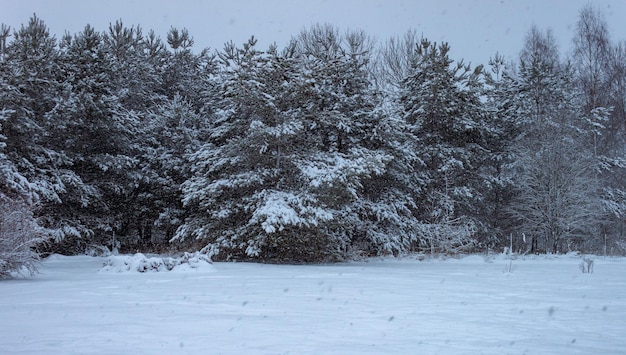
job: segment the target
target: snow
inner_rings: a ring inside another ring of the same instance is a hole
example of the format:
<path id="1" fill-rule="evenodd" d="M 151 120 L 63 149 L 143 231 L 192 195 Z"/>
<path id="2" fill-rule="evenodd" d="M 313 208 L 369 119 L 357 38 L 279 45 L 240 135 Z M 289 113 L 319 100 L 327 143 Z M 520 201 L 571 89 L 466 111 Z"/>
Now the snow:
<path id="1" fill-rule="evenodd" d="M 116 255 L 108 257 L 104 262 L 104 264 L 100 271 L 101 272 L 152 272 L 183 271 L 187 272 L 192 271 L 204 271 L 213 269 L 212 263 L 208 256 L 198 253 L 185 253 L 183 257 L 179 258 L 166 257 L 146 256 L 142 253 L 138 253 L 133 255 Z"/>
<path id="2" fill-rule="evenodd" d="M 261 226 L 266 233 L 269 234 L 284 230 L 285 226 L 317 226 L 319 221 L 327 221 L 333 218 L 332 214 L 322 209 L 310 205 L 314 200 L 309 196 L 300 196 L 289 192 L 273 191 L 264 191 L 259 194 L 265 200 L 260 207 L 255 210 L 249 224 L 255 224 L 260 222 Z"/>
<path id="3" fill-rule="evenodd" d="M 619 354 L 626 348 L 626 292 L 626 259 L 595 257 L 595 273 L 584 274 L 579 271 L 581 256 L 530 257 L 513 260 L 514 272 L 507 272 L 509 261 L 500 256 L 488 261 L 482 256 L 443 260 L 390 259 L 329 265 L 295 266 L 242 263 L 214 263 L 211 267 L 191 272 L 113 273 L 99 272 L 107 258 L 52 256 L 43 262 L 36 278 L 0 281 L 0 313 L 2 317 L 0 336 L 0 353 L 5 354 L 154 354 L 159 353 L 182 354 L 518 354 Z"/>

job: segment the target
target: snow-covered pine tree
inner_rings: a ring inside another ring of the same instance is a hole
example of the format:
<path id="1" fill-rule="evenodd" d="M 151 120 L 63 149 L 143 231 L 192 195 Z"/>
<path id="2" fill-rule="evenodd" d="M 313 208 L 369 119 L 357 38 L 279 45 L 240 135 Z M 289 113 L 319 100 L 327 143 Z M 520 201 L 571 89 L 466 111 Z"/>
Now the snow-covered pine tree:
<path id="1" fill-rule="evenodd" d="M 509 166 L 516 158 L 513 148 L 518 131 L 517 117 L 509 114 L 508 109 L 513 103 L 515 95 L 510 91 L 511 87 L 506 84 L 510 79 L 512 69 L 515 68 L 515 64 L 506 62 L 501 54 L 497 53 L 491 58 L 485 75 L 484 104 L 488 113 L 489 125 L 491 129 L 490 134 L 486 134 L 486 142 L 485 163 L 479 173 L 485 182 L 483 206 L 483 220 L 488 231 L 479 241 L 481 246 L 489 249 L 505 245 L 510 247 L 511 220 L 507 214 L 507 209 L 515 192 L 515 182 Z M 517 245 L 512 246 L 517 250 L 521 246 Z"/>
<path id="2" fill-rule="evenodd" d="M 67 162 L 66 158 L 51 146 L 48 129 L 50 125 L 45 115 L 55 106 L 54 98 L 58 95 L 59 85 L 57 78 L 59 73 L 55 38 L 51 37 L 45 24 L 35 16 L 30 19 L 29 24 L 14 33 L 13 40 L 7 44 L 0 69 L 2 85 L 0 93 L 4 120 L 2 131 L 5 138 L 5 156 L 11 161 L 21 177 L 16 180 L 10 177 L 4 181 L 13 186 L 11 193 L 18 193 L 30 203 L 43 201 L 50 202 L 60 202 L 59 194 L 64 189 L 63 172 L 59 171 Z"/>
<path id="3" fill-rule="evenodd" d="M 158 68 L 149 58 L 141 28 L 137 26 L 126 27 L 120 19 L 113 24 L 110 24 L 108 30 L 102 34 L 102 52 L 110 68 L 107 74 L 111 95 L 115 97 L 120 111 L 125 110 L 127 117 L 137 117 L 129 121 L 126 128 L 132 133 L 127 140 L 129 157 L 138 161 L 145 149 L 145 144 L 148 139 L 145 132 L 148 122 L 147 116 L 149 111 L 166 98 L 158 93 L 162 82 Z M 146 173 L 140 163 L 128 165 L 127 191 L 123 204 L 118 205 L 117 216 L 119 226 L 124 226 L 116 231 L 118 241 L 114 241 L 112 247 L 122 246 L 135 249 L 147 247 L 144 242 L 151 239 L 151 232 L 154 218 L 146 221 L 144 211 L 150 207 L 140 198 L 144 195 L 140 192 Z"/>
<path id="4" fill-rule="evenodd" d="M 305 86 L 306 107 L 314 108 L 309 111 L 311 133 L 307 135 L 313 139 L 309 144 L 317 147 L 317 157 L 331 157 L 341 153 L 346 162 L 355 162 L 361 166 L 359 174 L 354 174 L 353 186 L 330 180 L 329 187 L 338 188 L 324 193 L 332 195 L 346 195 L 342 204 L 337 205 L 336 221 L 340 221 L 338 232 L 350 253 L 357 255 L 372 255 L 407 252 L 416 241 L 413 192 L 419 184 L 419 179 L 412 170 L 415 158 L 413 136 L 409 135 L 404 123 L 392 109 L 392 95 L 383 91 L 371 74 L 374 46 L 370 39 L 361 31 L 348 32 L 342 36 L 331 26 L 318 25 L 299 34 L 297 52 L 312 85 Z M 346 164 L 345 168 L 357 172 L 357 168 Z M 332 172 L 336 169 L 332 164 L 327 169 Z"/>
<path id="5" fill-rule="evenodd" d="M 301 251 L 293 250 L 290 255 L 276 255 L 273 249 L 290 241 L 281 241 L 281 237 L 307 237 L 306 229 L 332 217 L 329 213 L 312 205 L 314 197 L 300 191 L 301 177 L 296 168 L 294 154 L 305 147 L 297 141 L 303 127 L 297 115 L 290 115 L 293 96 L 294 89 L 300 81 L 293 68 L 290 51 L 286 50 L 284 55 L 279 55 L 274 48 L 265 53 L 256 49 L 256 40 L 252 38 L 240 48 L 230 41 L 219 55 L 222 98 L 217 104 L 210 140 L 189 157 L 192 164 L 193 176 L 183 184 L 184 200 L 189 215 L 177 232 L 176 239 L 195 238 L 207 244 L 207 248 L 225 258 L 280 258 L 284 259 L 317 258 L 317 255 L 298 255 Z"/>
<path id="6" fill-rule="evenodd" d="M 174 52 L 169 52 L 159 38 L 152 31 L 144 38 L 140 27 L 125 28 L 118 20 L 103 37 L 106 55 L 111 65 L 111 87 L 123 109 L 137 118 L 137 124 L 127 127 L 134 132 L 130 141 L 134 146 L 131 150 L 133 158 L 137 163 L 129 174 L 132 180 L 126 207 L 119 211 L 122 222 L 125 226 L 127 247 L 159 249 L 171 238 L 182 217 L 180 184 L 188 178 L 190 169 L 183 156 L 196 150 L 199 146 L 198 139 L 206 140 L 206 108 L 211 106 L 211 102 L 205 98 L 206 93 L 211 93 L 209 80 L 211 72 L 215 67 L 213 58 L 205 49 L 198 55 L 191 52 L 192 40 L 188 32 L 171 29 L 168 35 L 168 43 Z"/>
<path id="7" fill-rule="evenodd" d="M 136 162 L 134 158 L 136 147 L 133 143 L 132 138 L 137 126 L 137 116 L 135 112 L 126 109 L 122 106 L 116 93 L 112 62 L 101 34 L 88 25 L 83 31 L 73 37 L 68 34 L 62 38 L 60 60 L 64 74 L 63 90 L 48 118 L 54 122 L 57 132 L 64 132 L 63 149 L 71 160 L 73 172 L 80 177 L 80 184 L 76 184 L 64 200 L 62 208 L 57 209 L 64 220 L 74 221 L 83 239 L 73 239 L 67 243 L 80 250 L 90 243 L 115 247 L 127 236 L 129 224 L 126 218 L 126 210 L 133 185 L 133 175 Z"/>
<path id="8" fill-rule="evenodd" d="M 313 50 L 303 38 L 314 33 L 306 32 L 281 53 L 272 47 L 266 52 L 256 51 L 254 38 L 239 49 L 230 42 L 220 54 L 224 97 L 219 103 L 210 143 L 191 156 L 195 175 L 184 184 L 185 202 L 192 214 L 176 234 L 180 238 L 192 236 L 208 241 L 209 247 L 222 250 L 226 257 L 244 258 L 253 257 L 283 261 L 308 261 L 343 258 L 360 221 L 350 207 L 362 193 L 364 180 L 383 172 L 388 156 L 365 145 L 374 124 L 367 112 L 373 107 L 364 92 L 368 84 L 363 73 L 362 54 L 340 46 L 339 38 L 332 37 Z M 334 35 L 334 29 L 324 35 Z"/>
<path id="9" fill-rule="evenodd" d="M 62 75 L 56 41 L 51 35 L 43 22 L 34 15 L 27 24 L 14 33 L 14 37 L 4 50 L 0 73 L 2 85 L 0 92 L 3 114 L 6 119 L 2 128 L 2 135 L 6 136 L 3 165 L 7 173 L 0 183 L 3 194 L 20 203 L 32 206 L 36 204 L 39 223 L 48 228 L 47 232 L 60 239 L 67 234 L 78 234 L 72 223 L 67 221 L 59 212 L 61 203 L 71 194 L 74 186 L 81 185 L 81 180 L 71 169 L 71 160 L 64 151 L 64 142 L 67 133 L 62 130 L 64 123 L 51 119 L 50 115 L 55 109 L 62 87 L 61 79 Z"/>
<path id="10" fill-rule="evenodd" d="M 377 123 L 372 127 L 371 134 L 366 140 L 368 146 L 373 147 L 383 155 L 393 158 L 385 161 L 385 171 L 362 180 L 362 190 L 358 198 L 349 207 L 355 221 L 350 243 L 350 252 L 355 256 L 364 256 L 406 253 L 412 251 L 416 244 L 420 239 L 416 228 L 420 223 L 414 213 L 417 209 L 415 195 L 423 186 L 422 174 L 414 168 L 420 165 L 417 155 L 417 141 L 407 128 L 406 124 L 393 108 L 393 95 L 385 95 L 371 112 Z"/>
<path id="11" fill-rule="evenodd" d="M 188 103 L 192 104 L 196 111 L 204 110 L 207 111 L 213 103 L 215 92 L 213 77 L 217 69 L 217 62 L 215 56 L 211 54 L 208 48 L 201 49 L 197 54 L 193 53 L 191 49 L 194 43 L 193 39 L 187 29 L 178 30 L 177 28 L 171 28 L 167 35 L 167 42 L 173 52 L 167 52 L 162 71 L 162 93 L 170 99 L 177 95 L 183 97 Z"/>
<path id="12" fill-rule="evenodd" d="M 290 243 L 280 238 L 306 236 L 306 228 L 314 226 L 321 220 L 331 218 L 323 211 L 310 205 L 315 199 L 298 190 L 302 180 L 294 166 L 294 154 L 305 147 L 296 140 L 302 129 L 302 123 L 290 112 L 294 89 L 300 81 L 297 77 L 289 49 L 281 56 L 273 49 L 263 53 L 255 48 L 256 40 L 252 38 L 240 48 L 229 42 L 219 55 L 221 66 L 220 82 L 223 96 L 217 105 L 210 141 L 190 156 L 194 175 L 183 185 L 184 201 L 191 214 L 177 233 L 177 239 L 194 237 L 207 243 L 209 249 L 221 251 L 221 258 L 275 258 L 290 259 L 305 258 L 314 259 L 316 255 L 297 255 L 301 251 L 294 250 L 284 255 L 276 255 L 274 248 Z"/>
<path id="13" fill-rule="evenodd" d="M 161 94 L 163 84 L 162 73 L 165 60 L 165 49 L 152 42 L 157 49 L 153 54 L 149 46 L 150 40 L 159 43 L 157 38 L 149 38 L 155 34 L 148 34 L 148 38 L 144 37 L 141 27 L 137 26 L 126 27 L 120 19 L 114 23 L 109 25 L 108 31 L 102 34 L 104 53 L 107 57 L 111 67 L 111 86 L 121 105 L 128 110 L 140 114 L 149 110 L 162 101 L 165 96 Z M 160 57 L 161 60 L 154 60 L 154 57 Z"/>
<path id="14" fill-rule="evenodd" d="M 171 99 L 167 99 L 161 104 L 153 108 L 144 118 L 146 126 L 142 132 L 143 141 L 139 158 L 140 172 L 140 178 L 137 185 L 135 200 L 139 231 L 145 247 L 148 242 L 156 246 L 161 246 L 170 240 L 184 219 L 185 211 L 182 205 L 182 193 L 181 184 L 191 177 L 191 165 L 186 158 L 199 150 L 203 143 L 208 141 L 208 131 L 209 121 L 202 113 L 196 112 L 192 105 L 180 95 L 176 95 Z"/>
<path id="15" fill-rule="evenodd" d="M 417 54 L 408 77 L 402 83 L 399 105 L 404 119 L 418 142 L 416 154 L 420 163 L 415 169 L 421 173 L 424 185 L 417 191 L 415 199 L 419 202 L 417 214 L 422 222 L 419 227 L 421 235 L 421 248 L 434 252 L 456 252 L 473 245 L 475 233 L 480 225 L 480 221 L 475 214 L 482 198 L 481 186 L 483 182 L 478 173 L 486 152 L 484 146 L 487 133 L 491 128 L 487 124 L 487 116 L 480 99 L 482 88 L 481 67 L 472 69 L 461 62 L 455 64 L 448 56 L 449 44 L 435 44 L 423 38 L 415 49 Z"/>
<path id="16" fill-rule="evenodd" d="M 407 207 L 411 205 L 411 199 L 400 195 L 396 181 L 390 180 L 397 173 L 387 171 L 391 165 L 402 166 L 405 159 L 394 160 L 398 148 L 406 142 L 397 135 L 403 125 L 397 125 L 386 106 L 390 102 L 383 100 L 383 94 L 377 91 L 369 71 L 374 48 L 370 38 L 361 31 L 348 32 L 342 36 L 337 29 L 329 25 L 316 25 L 298 35 L 296 39 L 296 52 L 304 73 L 306 84 L 303 91 L 308 144 L 316 150 L 302 166 L 314 189 L 320 197 L 333 196 L 333 200 L 328 200 L 328 205 L 336 210 L 334 238 L 352 253 L 378 254 L 406 251 L 412 239 L 412 233 L 405 227 L 412 222 Z M 324 184 L 317 186 L 323 176 Z M 316 169 L 307 171 L 311 165 Z"/>

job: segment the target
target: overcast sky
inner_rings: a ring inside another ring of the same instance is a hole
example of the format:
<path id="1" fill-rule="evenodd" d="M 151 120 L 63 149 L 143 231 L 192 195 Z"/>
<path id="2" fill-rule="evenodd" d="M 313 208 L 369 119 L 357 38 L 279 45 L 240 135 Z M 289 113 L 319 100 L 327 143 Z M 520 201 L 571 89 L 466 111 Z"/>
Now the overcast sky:
<path id="1" fill-rule="evenodd" d="M 187 28 L 195 41 L 194 49 L 208 47 L 220 50 L 229 39 L 241 44 L 254 34 L 259 40 L 259 44 L 263 50 L 273 41 L 282 46 L 302 29 L 314 23 L 330 23 L 342 29 L 362 29 L 379 40 L 385 40 L 391 36 L 404 34 L 408 29 L 414 29 L 432 41 L 449 41 L 453 59 L 464 59 L 475 64 L 485 63 L 497 50 L 508 59 L 516 58 L 523 43 L 524 36 L 533 23 L 543 29 L 550 27 L 553 31 L 563 53 L 569 50 L 579 11 L 589 0 L 440 0 L 436 1 L 404 0 L 231 0 L 225 1 L 189 0 L 0 0 L 0 21 L 14 28 L 26 23 L 34 12 L 44 21 L 58 39 L 66 30 L 73 34 L 82 30 L 87 23 L 101 31 L 106 30 L 111 22 L 121 18 L 126 25 L 141 25 L 145 32 L 151 28 L 164 39 L 170 27 Z M 614 40 L 626 40 L 626 0 L 596 0 L 591 3 L 604 13 Z"/>

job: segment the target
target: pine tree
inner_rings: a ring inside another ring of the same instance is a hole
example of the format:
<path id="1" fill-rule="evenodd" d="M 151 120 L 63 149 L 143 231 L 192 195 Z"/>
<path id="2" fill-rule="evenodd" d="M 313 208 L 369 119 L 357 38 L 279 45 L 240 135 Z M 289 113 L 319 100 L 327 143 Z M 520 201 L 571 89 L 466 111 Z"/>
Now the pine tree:
<path id="1" fill-rule="evenodd" d="M 167 243 L 174 235 L 175 230 L 180 226 L 185 216 L 185 211 L 182 205 L 182 194 L 181 185 L 191 177 L 191 166 L 186 158 L 201 148 L 202 144 L 208 140 L 208 131 L 209 121 L 200 113 L 196 112 L 189 102 L 178 95 L 171 100 L 167 99 L 160 105 L 154 108 L 145 118 L 147 125 L 143 133 L 142 152 L 138 158 L 140 169 L 135 195 L 135 210 L 140 238 L 144 244 L 148 242 L 160 244 Z"/>
<path id="2" fill-rule="evenodd" d="M 454 64 L 448 56 L 449 48 L 447 44 L 435 45 L 424 38 L 416 48 L 417 60 L 412 65 L 410 75 L 404 80 L 399 104 L 402 110 L 404 119 L 418 142 L 417 150 L 420 166 L 415 167 L 423 184 L 417 192 L 416 200 L 420 202 L 417 212 L 422 223 L 420 228 L 422 246 L 434 251 L 453 252 L 472 244 L 480 222 L 474 214 L 476 204 L 482 200 L 481 186 L 482 180 L 477 173 L 482 163 L 486 133 L 490 129 L 486 124 L 486 114 L 480 102 L 481 84 L 480 77 L 482 68 L 472 69 L 460 63 Z"/>
<path id="3" fill-rule="evenodd" d="M 25 204 L 30 207 L 37 206 L 37 222 L 47 228 L 47 232 L 59 240 L 68 234 L 79 235 L 74 224 L 59 213 L 60 207 L 67 197 L 72 195 L 76 186 L 82 186 L 82 181 L 71 169 L 72 162 L 64 148 L 66 133 L 61 128 L 64 124 L 53 119 L 51 115 L 57 107 L 57 101 L 62 90 L 62 73 L 56 40 L 51 35 L 43 22 L 34 15 L 27 25 L 14 33 L 13 39 L 3 50 L 2 63 L 0 67 L 2 106 L 4 120 L 1 134 L 5 136 L 4 160 L 3 165 L 6 179 L 2 179 L 2 193 L 20 204 Z"/>
<path id="4" fill-rule="evenodd" d="M 56 45 L 43 21 L 35 16 L 30 19 L 28 25 L 15 32 L 13 40 L 6 47 L 0 69 L 2 84 L 0 95 L 2 95 L 2 108 L 5 120 L 2 130 L 5 140 L 5 157 L 10 160 L 20 176 L 15 179 L 10 177 L 5 181 L 12 186 L 11 193 L 17 193 L 33 204 L 40 201 L 53 203 L 61 201 L 59 195 L 64 189 L 63 177 L 68 175 L 61 170 L 68 160 L 50 142 L 51 138 L 48 131 L 51 124 L 47 119 L 46 115 L 55 105 L 54 99 L 59 89 Z"/>
<path id="5" fill-rule="evenodd" d="M 220 53 L 222 98 L 218 103 L 211 133 L 210 141 L 190 156 L 194 176 L 183 185 L 184 201 L 191 214 L 177 233 L 177 239 L 192 237 L 207 241 L 209 249 L 222 250 L 223 257 L 250 257 L 271 258 L 276 257 L 272 248 L 291 241 L 281 241 L 283 237 L 295 236 L 298 229 L 312 227 L 322 220 L 330 218 L 325 212 L 310 205 L 314 198 L 294 188 L 301 185 L 301 179 L 294 165 L 294 154 L 303 147 L 296 141 L 303 126 L 289 114 L 290 105 L 286 105 L 292 97 L 292 86 L 296 80 L 290 64 L 289 51 L 283 56 L 277 55 L 275 48 L 263 53 L 256 49 L 256 40 L 252 38 L 239 49 L 232 42 L 225 45 L 224 51 Z M 300 255 L 294 250 L 291 255 L 278 256 L 293 259 L 318 257 L 313 255 Z"/>
<path id="6" fill-rule="evenodd" d="M 137 26 L 126 27 L 120 19 L 113 24 L 110 24 L 108 31 L 104 33 L 102 37 L 104 54 L 111 67 L 110 77 L 112 89 L 122 106 L 126 109 L 140 114 L 148 111 L 162 102 L 164 96 L 159 94 L 163 84 L 161 68 L 158 60 L 154 60 L 155 56 L 165 56 L 165 49 L 159 52 L 156 38 L 152 37 L 154 33 L 148 34 L 148 38 L 144 37 L 141 27 Z M 157 46 L 154 54 L 150 45 Z"/>
<path id="7" fill-rule="evenodd" d="M 209 105 L 213 104 L 214 84 L 211 78 L 216 71 L 216 60 L 215 56 L 210 54 L 207 48 L 202 49 L 198 54 L 194 54 L 191 49 L 194 43 L 193 39 L 187 29 L 179 30 L 175 28 L 171 28 L 167 35 L 167 42 L 173 52 L 167 52 L 162 70 L 162 94 L 171 99 L 177 95 L 181 96 L 194 106 L 195 110 L 207 110 Z"/>
<path id="8" fill-rule="evenodd" d="M 87 238 L 76 242 L 117 247 L 121 238 L 126 237 L 128 232 L 128 221 L 125 217 L 133 179 L 132 175 L 136 162 L 133 158 L 135 146 L 131 139 L 137 125 L 137 117 L 135 113 L 124 108 L 115 92 L 113 71 L 114 67 L 106 50 L 102 35 L 87 25 L 84 30 L 72 38 L 68 33 L 61 41 L 61 61 L 64 74 L 63 91 L 49 117 L 54 120 L 56 132 L 71 132 L 70 136 L 66 135 L 63 148 L 71 159 L 73 172 L 80 177 L 81 182 L 64 201 L 64 208 L 59 209 L 65 219 L 77 222 L 81 237 Z"/>
<path id="9" fill-rule="evenodd" d="M 485 106 L 488 112 L 489 125 L 491 130 L 486 138 L 486 159 L 480 173 L 486 184 L 484 191 L 483 211 L 487 234 L 480 241 L 486 248 L 493 248 L 497 246 L 511 247 L 510 242 L 512 227 L 507 211 L 516 190 L 515 174 L 509 168 L 517 158 L 515 151 L 515 141 L 520 129 L 519 117 L 511 113 L 511 108 L 516 106 L 515 99 L 516 95 L 512 86 L 510 85 L 515 75 L 515 64 L 506 62 L 500 54 L 496 54 L 489 62 L 489 69 L 485 71 Z"/>
<path id="10" fill-rule="evenodd" d="M 192 236 L 209 241 L 209 247 L 223 250 L 227 257 L 252 257 L 288 261 L 308 261 L 343 258 L 359 225 L 359 218 L 350 208 L 363 195 L 363 181 L 383 172 L 388 156 L 374 149 L 369 135 L 374 122 L 369 111 L 374 107 L 365 94 L 369 84 L 366 79 L 362 54 L 359 47 L 363 42 L 357 35 L 347 40 L 348 48 L 341 48 L 334 32 L 318 27 L 306 33 L 280 53 L 273 47 L 266 52 L 256 51 L 254 38 L 239 49 L 230 42 L 220 54 L 223 98 L 218 105 L 210 142 L 192 156 L 194 175 L 184 184 L 185 202 L 192 213 L 178 232 L 178 237 Z M 316 44 L 303 38 L 317 31 L 330 36 L 327 43 Z"/>

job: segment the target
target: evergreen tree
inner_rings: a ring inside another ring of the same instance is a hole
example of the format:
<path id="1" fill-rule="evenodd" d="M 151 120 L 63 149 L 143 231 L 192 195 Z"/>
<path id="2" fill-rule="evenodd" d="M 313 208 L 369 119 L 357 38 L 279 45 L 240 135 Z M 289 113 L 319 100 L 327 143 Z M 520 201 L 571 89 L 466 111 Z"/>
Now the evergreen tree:
<path id="1" fill-rule="evenodd" d="M 507 214 L 507 210 L 516 189 L 514 177 L 509 168 L 516 158 L 514 151 L 515 138 L 518 133 L 517 117 L 509 114 L 511 108 L 514 104 L 514 94 L 511 90 L 510 82 L 514 64 L 507 64 L 501 54 L 497 53 L 489 62 L 489 70 L 485 70 L 485 106 L 488 112 L 489 125 L 492 129 L 486 137 L 486 156 L 485 163 L 479 171 L 485 182 L 483 205 L 484 217 L 487 232 L 479 242 L 488 248 L 505 245 L 511 247 L 510 243 L 511 221 Z"/>
<path id="2" fill-rule="evenodd" d="M 55 131 L 72 132 L 70 136 L 65 135 L 64 148 L 72 162 L 72 169 L 80 178 L 83 184 L 65 198 L 63 212 L 66 219 L 74 221 L 79 224 L 82 237 L 91 237 L 81 242 L 119 247 L 120 237 L 127 236 L 129 224 L 124 212 L 128 202 L 133 180 L 132 174 L 136 162 L 133 158 L 135 146 L 131 138 L 134 134 L 137 121 L 136 113 L 123 108 L 115 91 L 112 61 L 107 53 L 102 35 L 87 25 L 84 30 L 72 38 L 68 33 L 61 42 L 61 62 L 65 79 L 63 83 L 64 89 L 49 117 L 55 121 Z"/>
<path id="3" fill-rule="evenodd" d="M 196 152 L 208 138 L 208 120 L 201 114 L 196 112 L 189 102 L 177 95 L 171 100 L 167 99 L 164 103 L 154 108 L 146 117 L 147 126 L 143 132 L 143 139 L 142 152 L 139 158 L 140 178 L 136 186 L 135 196 L 137 225 L 141 241 L 145 244 L 149 242 L 156 245 L 167 243 L 174 235 L 175 230 L 180 226 L 185 216 L 185 211 L 182 205 L 182 195 L 181 184 L 191 177 L 191 167 L 186 157 Z"/>
<path id="4" fill-rule="evenodd" d="M 55 203 L 60 201 L 59 195 L 63 192 L 65 183 L 72 179 L 63 168 L 67 163 L 66 157 L 50 143 L 55 139 L 48 134 L 52 123 L 48 121 L 46 116 L 55 106 L 54 100 L 60 88 L 57 78 L 58 74 L 56 40 L 50 36 L 44 22 L 35 16 L 30 19 L 29 24 L 14 33 L 13 39 L 6 47 L 0 69 L 2 85 L 0 94 L 4 119 L 2 130 L 5 140 L 5 156 L 11 163 L 19 176 L 8 177 L 5 181 L 10 186 L 11 193 L 17 193 L 31 202 Z"/>
<path id="5" fill-rule="evenodd" d="M 270 258 L 275 256 L 271 248 L 287 242 L 280 241 L 281 236 L 289 237 L 299 228 L 305 229 L 318 224 L 318 219 L 331 218 L 311 205 L 312 197 L 293 188 L 302 185 L 292 157 L 302 146 L 295 140 L 302 129 L 301 123 L 288 114 L 289 106 L 284 106 L 291 97 L 295 78 L 291 69 L 288 50 L 284 57 L 279 56 L 273 48 L 266 53 L 256 50 L 256 39 L 252 38 L 239 49 L 232 42 L 225 45 L 224 51 L 220 53 L 223 98 L 218 103 L 210 141 L 190 156 L 194 176 L 183 185 L 184 201 L 191 214 L 177 233 L 177 238 L 181 239 L 192 236 L 207 241 L 210 249 L 223 251 L 224 257 L 253 257 Z M 284 258 L 297 258 L 295 249 L 291 255 L 280 255 Z"/>
<path id="6" fill-rule="evenodd" d="M 63 217 L 61 204 L 83 185 L 81 179 L 72 169 L 72 161 L 65 151 L 64 143 L 68 134 L 61 128 L 65 125 L 52 117 L 62 90 L 62 72 L 59 62 L 59 54 L 55 39 L 51 37 L 45 24 L 34 15 L 27 25 L 14 33 L 14 39 L 4 49 L 0 71 L 2 83 L 1 96 L 3 115 L 5 119 L 2 129 L 5 140 L 3 166 L 2 193 L 32 207 L 37 206 L 38 221 L 59 241 L 66 235 L 79 235 L 73 220 Z"/>
<path id="7" fill-rule="evenodd" d="M 422 182 L 421 189 L 417 191 L 416 201 L 420 201 L 417 213 L 422 223 L 420 229 L 422 246 L 434 251 L 452 252 L 471 245 L 481 222 L 475 213 L 482 198 L 481 188 L 483 181 L 477 173 L 483 162 L 486 134 L 491 128 L 487 126 L 486 114 L 480 101 L 481 87 L 481 66 L 474 70 L 460 63 L 455 65 L 448 55 L 449 48 L 447 44 L 435 45 L 424 38 L 416 48 L 418 58 L 412 65 L 410 75 L 403 81 L 400 101 L 403 117 L 418 142 L 416 153 L 421 164 L 416 169 Z"/>
<path id="8" fill-rule="evenodd" d="M 390 182 L 388 189 L 383 183 L 383 177 L 390 178 L 390 174 L 384 175 L 392 161 L 394 152 L 402 143 L 401 139 L 394 141 L 394 128 L 388 126 L 393 118 L 385 111 L 381 93 L 375 90 L 369 74 L 369 63 L 372 58 L 372 42 L 363 32 L 348 32 L 342 37 L 333 26 L 316 25 L 298 35 L 296 51 L 305 76 L 305 84 L 303 92 L 307 132 L 307 145 L 315 149 L 315 153 L 308 157 L 304 171 L 315 185 L 322 176 L 321 172 L 327 171 L 322 188 L 315 192 L 323 196 L 333 196 L 334 200 L 326 202 L 335 210 L 335 222 L 340 227 L 333 232 L 340 245 L 345 245 L 354 252 L 372 254 L 405 251 L 413 238 L 403 222 L 396 228 L 392 221 L 404 221 L 401 216 L 408 216 L 407 201 L 399 202 L 397 192 Z M 386 205 L 384 197 L 395 198 Z M 315 169 L 308 170 L 312 163 Z M 410 223 L 410 217 L 405 222 Z"/>
<path id="9" fill-rule="evenodd" d="M 177 95 L 181 96 L 194 106 L 195 110 L 208 110 L 213 103 L 214 95 L 214 83 L 212 79 L 213 75 L 217 71 L 215 56 L 210 54 L 208 49 L 202 49 L 199 54 L 194 54 L 191 49 L 194 43 L 193 39 L 187 29 L 179 30 L 175 28 L 171 28 L 167 35 L 167 42 L 173 52 L 167 52 L 162 70 L 162 94 L 171 99 Z"/>
<path id="10" fill-rule="evenodd" d="M 184 184 L 185 202 L 195 212 L 179 231 L 178 236 L 193 235 L 210 241 L 209 246 L 226 250 L 229 257 L 254 257 L 296 261 L 309 261 L 344 257 L 358 224 L 349 206 L 359 200 L 365 179 L 383 172 L 387 156 L 365 145 L 372 123 L 368 113 L 371 104 L 363 94 L 368 85 L 357 49 L 360 39 L 352 37 L 353 51 L 339 47 L 339 41 L 328 32 L 329 42 L 312 49 L 303 37 L 312 33 L 306 33 L 279 55 L 275 47 L 265 52 L 256 51 L 254 38 L 239 49 L 230 42 L 221 54 L 224 99 L 220 101 L 210 143 L 192 156 L 194 177 Z"/>
<path id="11" fill-rule="evenodd" d="M 154 60 L 154 56 L 165 56 L 164 48 L 159 52 L 156 38 L 152 37 L 154 33 L 148 35 L 146 39 L 140 26 L 125 27 L 120 19 L 113 24 L 110 24 L 108 31 L 102 37 L 104 54 L 111 67 L 110 72 L 111 86 L 114 93 L 123 107 L 138 114 L 144 113 L 162 102 L 165 96 L 159 95 L 162 85 L 162 69 L 158 60 Z M 152 53 L 151 45 L 158 48 Z"/>

